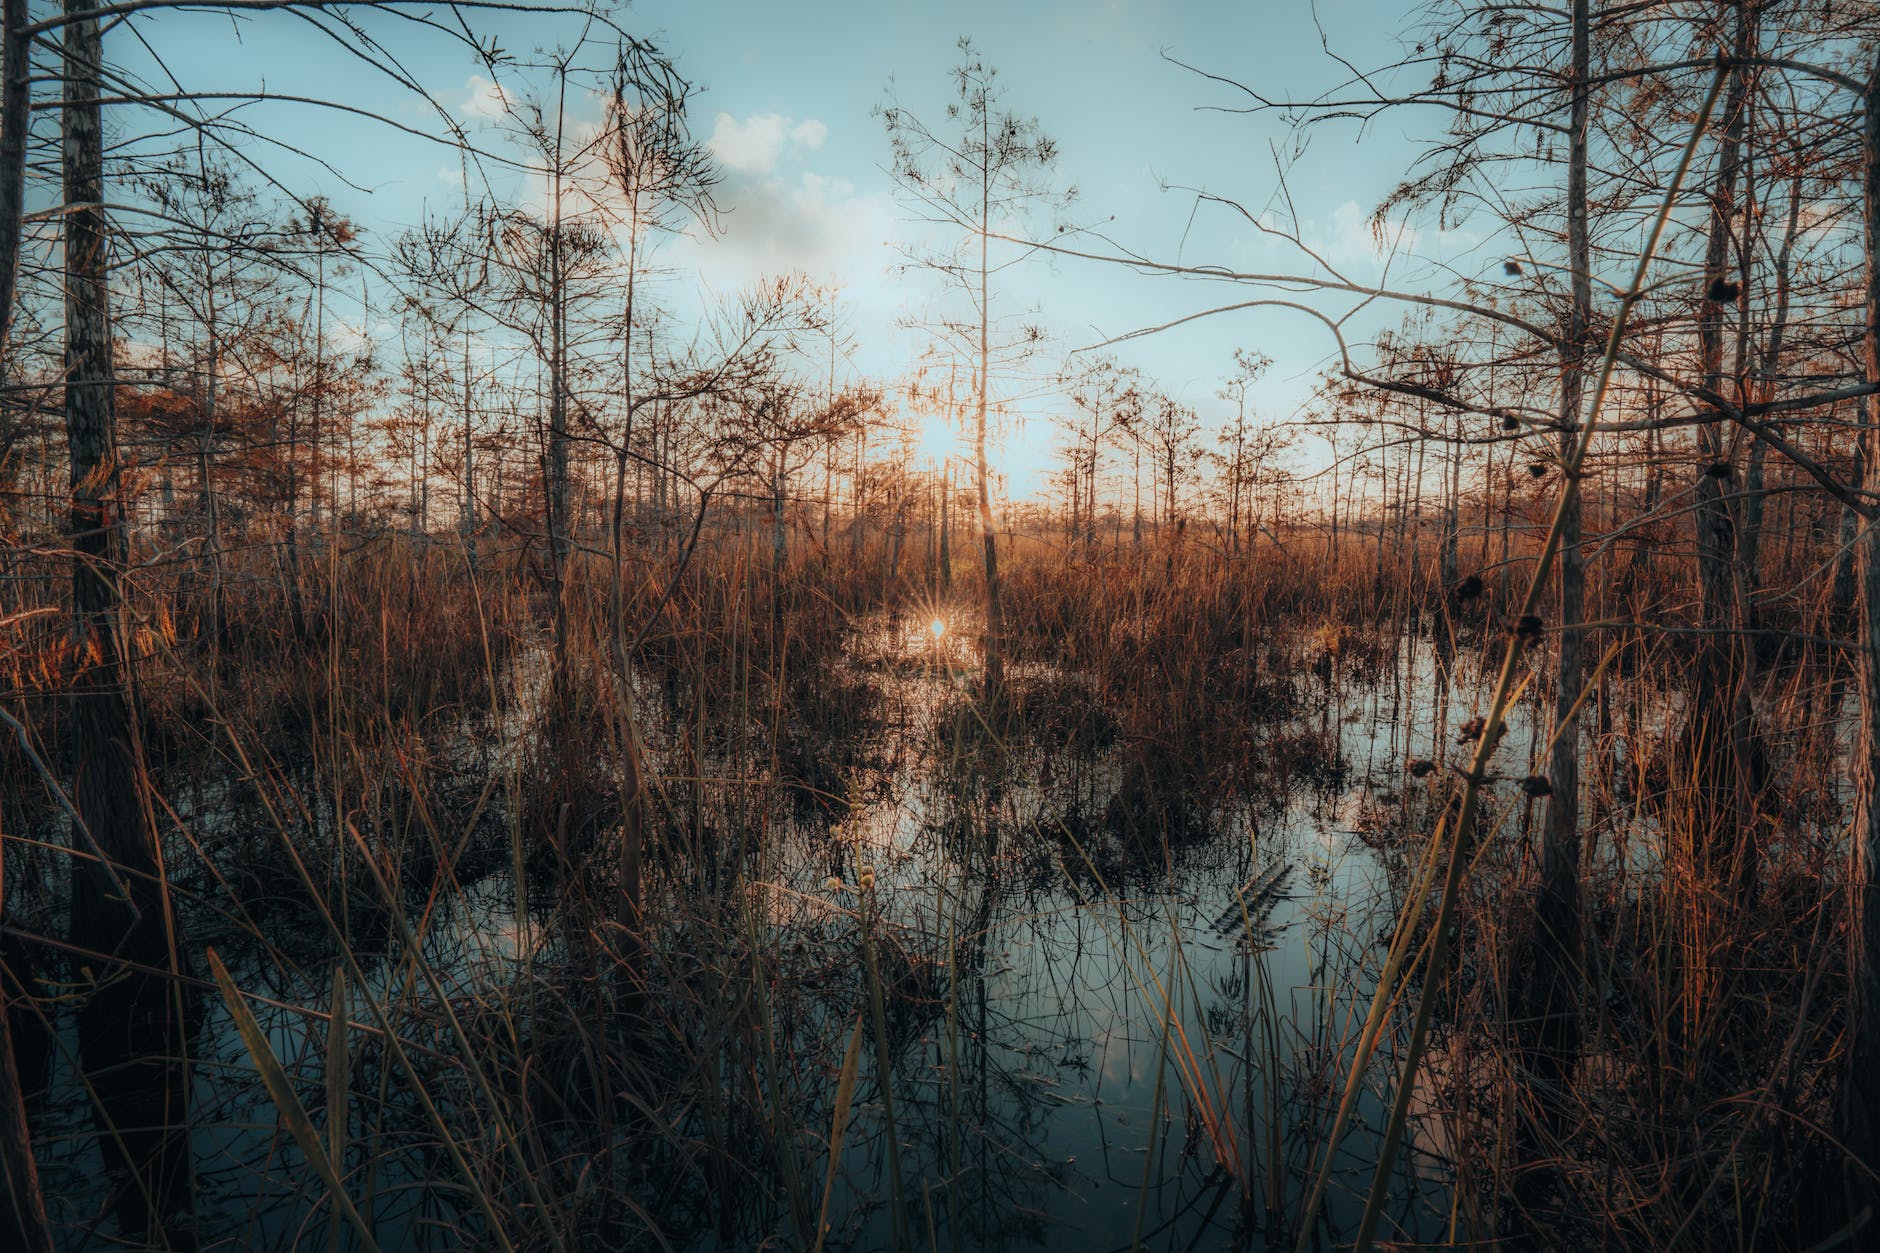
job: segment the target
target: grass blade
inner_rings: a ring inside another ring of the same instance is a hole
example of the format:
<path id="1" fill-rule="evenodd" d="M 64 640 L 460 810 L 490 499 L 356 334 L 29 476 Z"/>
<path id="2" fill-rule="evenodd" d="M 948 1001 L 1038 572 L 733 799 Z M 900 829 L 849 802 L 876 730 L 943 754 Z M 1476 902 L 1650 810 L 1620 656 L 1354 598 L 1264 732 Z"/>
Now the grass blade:
<path id="1" fill-rule="evenodd" d="M 829 1145 L 828 1162 L 821 1206 L 818 1216 L 813 1253 L 821 1253 L 828 1229 L 828 1216 L 840 1156 L 849 1120 L 853 1096 L 858 1077 L 863 1024 L 862 1015 L 858 1012 L 838 1077 Z"/>
<path id="2" fill-rule="evenodd" d="M 367 1249 L 377 1253 L 378 1246 L 363 1218 L 353 1206 L 309 1116 L 295 1092 L 291 1080 L 274 1055 L 261 1026 L 247 1006 L 213 946 L 205 952 L 212 974 L 246 1047 L 281 1118 L 315 1172 L 327 1186 L 335 1209 L 355 1229 Z"/>

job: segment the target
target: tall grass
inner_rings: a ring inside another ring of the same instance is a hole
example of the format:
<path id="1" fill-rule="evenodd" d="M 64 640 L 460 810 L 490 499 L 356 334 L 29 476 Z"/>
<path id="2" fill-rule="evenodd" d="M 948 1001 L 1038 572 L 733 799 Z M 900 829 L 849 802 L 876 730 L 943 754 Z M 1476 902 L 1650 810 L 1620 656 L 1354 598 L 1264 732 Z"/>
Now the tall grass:
<path id="1" fill-rule="evenodd" d="M 1594 594 L 1617 646 L 1588 699 L 1590 1046 L 1569 1093 L 1531 1091 L 1510 1019 L 1535 801 L 1509 785 L 1452 792 L 1449 777 L 1526 774 L 1520 763 L 1457 762 L 1456 727 L 1471 715 L 1530 732 L 1530 761 L 1545 759 L 1533 714 L 1547 681 L 1516 652 L 1488 683 L 1513 605 L 1455 599 L 1435 581 L 1435 537 L 1288 527 L 1243 559 L 1172 531 L 1104 553 L 1016 536 L 1007 583 L 1010 709 L 976 706 L 970 562 L 955 570 L 952 599 L 886 535 L 816 548 L 776 571 L 760 531 L 727 519 L 681 571 L 653 540 L 634 582 L 633 716 L 652 763 L 641 942 L 621 943 L 619 722 L 602 563 L 577 559 L 566 585 L 569 651 L 555 656 L 547 591 L 527 544 L 481 543 L 475 568 L 456 542 L 401 534 L 325 537 L 290 574 L 271 547 L 229 553 L 227 620 L 204 636 L 200 582 L 186 564 L 142 572 L 131 589 L 145 752 L 206 1026 L 197 1036 L 205 1226 L 243 1245 L 381 1246 L 967 1248 L 1018 1238 L 1065 1166 L 1046 1160 L 1053 1089 L 1025 1071 L 1033 1038 L 1002 1017 L 1024 943 L 1071 945 L 1073 957 L 1020 971 L 1106 970 L 1108 986 L 1054 988 L 1048 1003 L 1145 1043 L 1147 1152 L 1127 1170 L 1137 1218 L 1116 1239 L 1154 1247 L 1174 1221 L 1302 1247 L 1320 1214 L 1341 1240 L 1392 1211 L 1408 1238 L 1468 1243 L 1552 1229 L 1563 1243 L 1719 1247 L 1756 1228 L 1797 1244 L 1826 1233 L 1805 1199 L 1839 1163 L 1826 1131 L 1842 1011 L 1837 664 L 1807 647 L 1771 659 L 1758 707 L 1780 749 L 1758 894 L 1721 901 L 1681 798 L 1697 771 L 1676 728 L 1689 641 L 1636 628 L 1633 606 L 1684 594 L 1681 564 L 1609 565 Z M 55 1055 L 66 1027 L 62 819 L 26 753 L 61 761 L 59 567 L 50 556 L 8 586 L 5 707 L 26 732 L 1 746 L 10 928 L 38 969 L 6 972 L 36 994 L 20 1022 Z M 1267 933 L 1274 870 L 1334 875 L 1262 828 L 1301 793 L 1327 812 L 1363 798 L 1354 826 L 1382 868 L 1382 920 L 1326 913 L 1290 939 Z M 33 1113 L 47 1176 L 67 1188 L 86 1171 L 86 1135 L 43 1103 Z M 1249 886 L 1221 901 L 1186 902 L 1197 863 Z M 1377 1169 L 1369 1218 L 1348 1194 L 1352 1159 Z M 1310 986 L 1281 983 L 1283 943 L 1309 950 Z M 1203 1198 L 1188 1217 L 1160 1218 L 1164 1190 L 1192 1185 Z M 1544 574 L 1545 539 L 1523 532 L 1514 555 Z M 69 1199 L 54 1214 L 75 1244 L 88 1211 Z M 264 1164 L 235 1180 L 210 1143 Z M 1391 1162 L 1402 1143 L 1443 1204 Z M 1067 1074 L 1092 1035 L 1064 1027 Z M 1555 1180 L 1549 1196 L 1522 1185 L 1539 1161 Z M 1208 949 L 1235 945 L 1223 987 Z M 1570 1118 L 1536 1119 L 1542 1095 Z"/>

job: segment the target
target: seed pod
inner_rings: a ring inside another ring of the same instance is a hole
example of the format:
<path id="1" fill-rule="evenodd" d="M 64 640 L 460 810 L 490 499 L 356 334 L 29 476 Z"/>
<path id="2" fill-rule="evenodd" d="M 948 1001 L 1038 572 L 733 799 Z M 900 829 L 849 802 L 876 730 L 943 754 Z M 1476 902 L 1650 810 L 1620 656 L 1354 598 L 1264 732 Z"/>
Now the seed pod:
<path id="1" fill-rule="evenodd" d="M 1484 734 L 1486 723 L 1482 716 L 1476 716 L 1465 722 L 1458 730 L 1458 743 L 1468 743 L 1478 739 Z"/>
<path id="2" fill-rule="evenodd" d="M 1543 798 L 1551 795 L 1553 790 L 1550 782 L 1546 777 L 1539 775 L 1530 775 L 1523 779 L 1521 786 L 1526 795 L 1532 798 Z"/>
<path id="3" fill-rule="evenodd" d="M 1733 468 L 1728 461 L 1720 461 L 1707 464 L 1703 470 L 1703 476 L 1718 480 L 1727 480 L 1733 475 Z"/>
<path id="4" fill-rule="evenodd" d="M 1715 275 L 1710 281 L 1706 293 L 1706 299 L 1712 303 L 1723 304 L 1735 303 L 1740 293 L 1740 286 L 1736 283 Z"/>
<path id="5" fill-rule="evenodd" d="M 1534 479 L 1539 479 L 1545 476 L 1548 472 L 1548 466 L 1544 463 L 1539 462 L 1528 465 L 1528 472 Z"/>
<path id="6" fill-rule="evenodd" d="M 1521 617 L 1517 623 L 1515 631 L 1517 637 L 1525 641 L 1532 641 L 1539 638 L 1542 633 L 1543 627 L 1542 621 L 1538 616 L 1530 614 Z"/>
<path id="7" fill-rule="evenodd" d="M 1473 600 L 1480 596 L 1484 590 L 1484 583 L 1479 576 L 1471 574 L 1458 581 L 1452 589 L 1453 598 L 1458 602 L 1465 602 Z"/>
<path id="8" fill-rule="evenodd" d="M 1510 414 L 1501 416 L 1500 424 L 1502 431 L 1512 432 L 1520 429 L 1520 424 L 1517 418 Z"/>
<path id="9" fill-rule="evenodd" d="M 1432 761 L 1425 759 L 1412 760 L 1408 765 L 1407 770 L 1412 777 L 1420 779 L 1425 778 L 1435 771 L 1437 767 Z"/>
<path id="10" fill-rule="evenodd" d="M 1522 275 L 1523 271 L 1522 267 L 1519 262 L 1513 259 L 1506 259 L 1503 263 L 1503 271 L 1506 276 L 1511 277 L 1518 277 Z"/>

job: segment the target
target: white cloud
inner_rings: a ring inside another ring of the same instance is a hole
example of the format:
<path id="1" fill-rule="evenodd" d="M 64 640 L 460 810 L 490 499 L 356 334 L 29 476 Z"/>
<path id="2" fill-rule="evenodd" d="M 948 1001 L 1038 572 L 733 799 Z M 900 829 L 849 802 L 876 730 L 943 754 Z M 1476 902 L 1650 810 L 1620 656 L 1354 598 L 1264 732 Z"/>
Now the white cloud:
<path id="1" fill-rule="evenodd" d="M 787 151 L 812 151 L 820 149 L 827 136 L 827 125 L 816 119 L 797 120 L 780 114 L 753 114 L 741 121 L 726 113 L 718 113 L 708 146 L 720 163 L 729 170 L 767 174 L 772 172 Z"/>
<path id="2" fill-rule="evenodd" d="M 1348 199 L 1339 205 L 1333 212 L 1322 250 L 1336 264 L 1357 264 L 1367 262 L 1380 262 L 1394 253 L 1415 254 L 1421 239 L 1421 233 L 1402 219 L 1390 219 L 1374 224 L 1373 215 L 1359 206 L 1355 200 Z"/>
<path id="3" fill-rule="evenodd" d="M 753 274 L 800 270 L 819 277 L 839 276 L 849 283 L 865 282 L 882 271 L 888 259 L 884 244 L 893 232 L 895 208 L 891 197 L 884 194 L 860 194 L 849 180 L 806 171 L 794 178 L 737 173 L 719 191 L 719 203 L 726 208 L 719 236 L 699 243 L 703 267 L 713 281 L 738 281 Z"/>
<path id="4" fill-rule="evenodd" d="M 838 279 L 853 297 L 880 280 L 889 259 L 884 243 L 894 232 L 895 205 L 888 193 L 860 191 L 849 179 L 803 168 L 809 155 L 824 148 L 830 129 L 820 120 L 775 113 L 750 114 L 741 119 L 720 112 L 707 145 L 725 173 L 715 198 L 723 209 L 722 230 L 714 239 L 694 239 L 695 263 L 708 284 L 721 289 L 741 283 L 753 275 L 798 270 L 818 279 Z"/>
<path id="5" fill-rule="evenodd" d="M 1388 217 L 1380 224 L 1374 222 L 1373 212 L 1348 198 L 1323 217 L 1304 219 L 1295 231 L 1288 219 L 1270 209 L 1258 215 L 1261 224 L 1276 234 L 1248 238 L 1242 235 L 1235 248 L 1241 256 L 1269 256 L 1275 251 L 1299 255 L 1285 236 L 1296 235 L 1300 242 L 1332 266 L 1369 276 L 1379 272 L 1386 261 L 1446 258 L 1479 242 L 1475 234 L 1465 228 L 1424 230 L 1400 214 Z"/>
<path id="6" fill-rule="evenodd" d="M 800 147 L 812 150 L 820 149 L 827 136 L 827 127 L 822 121 L 814 119 L 806 119 L 792 128 L 790 135 L 792 142 Z"/>
<path id="7" fill-rule="evenodd" d="M 461 107 L 463 112 L 472 116 L 489 119 L 501 117 L 506 111 L 508 99 L 505 89 L 498 83 L 488 80 L 477 74 L 472 74 L 466 82 L 467 95 Z"/>

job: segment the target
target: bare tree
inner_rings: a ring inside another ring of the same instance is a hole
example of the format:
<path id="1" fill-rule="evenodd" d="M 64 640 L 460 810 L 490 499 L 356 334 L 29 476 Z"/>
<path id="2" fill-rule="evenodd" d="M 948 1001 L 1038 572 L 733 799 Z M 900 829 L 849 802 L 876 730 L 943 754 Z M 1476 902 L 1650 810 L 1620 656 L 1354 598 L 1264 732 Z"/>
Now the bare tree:
<path id="1" fill-rule="evenodd" d="M 1085 362 L 1065 382 L 1077 416 L 1067 423 L 1072 434 L 1069 481 L 1072 489 L 1071 510 L 1071 542 L 1096 545 L 1098 529 L 1097 487 L 1104 440 L 1119 430 L 1129 430 L 1140 414 L 1144 403 L 1139 371 L 1122 367 L 1113 356 L 1103 355 Z M 1080 503 L 1084 522 L 1079 530 Z"/>
<path id="2" fill-rule="evenodd" d="M 1023 251 L 995 264 L 990 250 L 995 233 L 1022 225 L 1033 209 L 1069 198 L 1053 195 L 1042 179 L 1056 162 L 1057 148 L 1035 121 L 1003 108 L 1004 85 L 968 39 L 962 38 L 953 72 L 954 93 L 945 110 L 945 130 L 937 130 L 894 100 L 881 109 L 892 151 L 892 170 L 899 186 L 926 221 L 956 233 L 955 247 L 916 254 L 914 263 L 933 270 L 968 298 L 973 317 L 942 324 L 941 331 L 966 349 L 974 363 L 974 453 L 985 578 L 985 685 L 988 697 L 1001 697 L 1004 686 L 1004 624 L 996 526 L 992 509 L 988 438 L 993 371 L 1037 343 L 1042 334 L 1034 327 L 1022 327 L 1015 338 L 994 342 L 993 277 L 1024 258 Z"/>
<path id="3" fill-rule="evenodd" d="M 1252 440 L 1248 422 L 1248 398 L 1252 387 L 1271 365 L 1271 359 L 1259 352 L 1238 348 L 1234 354 L 1234 371 L 1223 384 L 1218 396 L 1235 404 L 1235 416 L 1223 439 L 1227 449 L 1223 467 L 1226 475 L 1228 543 L 1229 554 L 1238 554 L 1243 517 L 1243 500 L 1252 480 L 1249 458 Z M 1257 534 L 1257 519 L 1252 528 Z"/>

